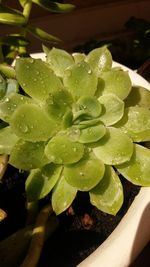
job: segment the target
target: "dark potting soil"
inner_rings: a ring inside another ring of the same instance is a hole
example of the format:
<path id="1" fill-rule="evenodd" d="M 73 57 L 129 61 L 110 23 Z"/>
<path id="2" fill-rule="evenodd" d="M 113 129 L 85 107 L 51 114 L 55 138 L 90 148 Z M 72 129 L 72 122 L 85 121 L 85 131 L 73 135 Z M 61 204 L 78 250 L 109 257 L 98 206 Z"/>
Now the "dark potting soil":
<path id="1" fill-rule="evenodd" d="M 95 207 L 90 204 L 88 193 L 78 192 L 77 196 L 71 207 L 65 212 L 62 215 L 58 216 L 60 224 L 57 230 L 50 239 L 46 241 L 38 266 L 39 267 L 48 267 L 49 265 L 53 267 L 74 267 L 78 264 L 94 251 L 112 232 L 118 224 L 124 215 L 126 213 L 134 198 L 138 193 L 141 187 L 133 185 L 129 182 L 123 178 L 121 178 L 124 190 L 125 199 L 122 207 L 116 216 L 110 215 L 100 211 Z"/>
<path id="2" fill-rule="evenodd" d="M 121 178 L 124 190 L 124 197 L 125 195 L 124 204 L 116 216 L 110 215 L 100 211 L 95 207 L 90 204 L 88 193 L 78 192 L 77 196 L 72 205 L 69 209 L 58 216 L 59 222 L 59 226 L 55 232 L 45 243 L 38 267 L 48 267 L 49 265 L 53 267 L 74 267 L 89 255 L 110 235 L 122 218 L 128 209 L 136 195 L 137 195 L 141 187 L 133 185 L 122 177 Z M 10 166 L 6 172 L 3 180 L 0 184 L 0 208 L 4 209 L 7 214 L 7 218 L 0 223 L 0 241 L 16 231 L 20 228 L 24 227 L 25 223 L 26 215 L 25 201 L 26 203 L 25 190 L 24 185 L 27 174 L 25 173 L 20 173 L 13 167 Z"/>

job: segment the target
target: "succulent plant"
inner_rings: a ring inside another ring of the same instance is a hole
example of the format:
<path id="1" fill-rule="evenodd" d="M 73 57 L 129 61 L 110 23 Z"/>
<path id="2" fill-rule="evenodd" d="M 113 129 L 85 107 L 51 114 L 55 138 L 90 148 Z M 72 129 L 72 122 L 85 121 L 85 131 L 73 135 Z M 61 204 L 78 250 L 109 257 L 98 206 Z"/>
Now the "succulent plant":
<path id="1" fill-rule="evenodd" d="M 77 53 L 72 55 L 61 49 L 53 48 L 47 51 L 46 63 L 40 59 L 26 58 L 20 58 L 16 60 L 15 71 L 16 78 L 9 84 L 7 77 L 1 77 L 0 90 L 1 99 L 0 104 L 0 117 L 1 121 L 0 138 L 0 154 L 9 154 L 9 163 L 20 170 L 25 170 L 29 172 L 26 182 L 27 201 L 32 201 L 44 198 L 48 193 L 54 212 L 59 214 L 68 208 L 76 197 L 77 191 L 85 191 L 89 193 L 91 203 L 104 212 L 115 215 L 123 204 L 123 188 L 119 177 L 119 173 L 134 184 L 142 186 L 150 186 L 150 150 L 142 144 L 150 141 L 150 105 L 147 100 L 150 96 L 149 90 L 133 86 L 128 73 L 119 67 L 113 68 L 111 55 L 106 46 L 92 50 L 88 55 Z M 11 83 L 11 91 L 8 87 Z"/>

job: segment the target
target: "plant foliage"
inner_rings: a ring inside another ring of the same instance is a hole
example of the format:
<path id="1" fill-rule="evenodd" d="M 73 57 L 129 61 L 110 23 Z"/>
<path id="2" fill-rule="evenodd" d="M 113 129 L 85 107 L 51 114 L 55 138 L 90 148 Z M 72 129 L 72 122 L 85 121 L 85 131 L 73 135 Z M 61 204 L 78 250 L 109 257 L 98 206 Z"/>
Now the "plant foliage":
<path id="1" fill-rule="evenodd" d="M 76 7 L 71 4 L 66 4 L 55 2 L 52 0 L 18 0 L 21 9 L 17 10 L 10 7 L 6 5 L 5 1 L 0 1 L 0 23 L 9 25 L 14 26 L 18 26 L 18 32 L 14 34 L 9 34 L 4 37 L 0 37 L 0 52 L 1 56 L 0 59 L 0 63 L 5 62 L 10 64 L 17 55 L 22 56 L 28 56 L 27 48 L 29 41 L 26 35 L 29 33 L 35 37 L 39 39 L 44 43 L 48 43 L 49 45 L 53 45 L 61 41 L 60 39 L 46 32 L 42 29 L 31 25 L 30 22 L 30 15 L 32 8 L 36 5 L 40 6 L 40 8 L 45 9 L 52 13 L 66 13 L 71 11 Z"/>
<path id="2" fill-rule="evenodd" d="M 0 118 L 3 122 L 0 132 L 0 154 L 9 153 L 9 163 L 18 169 L 30 171 L 26 183 L 27 197 L 29 201 L 39 200 L 49 194 L 54 211 L 59 214 L 68 208 L 76 196 L 78 190 L 89 192 L 90 202 L 102 211 L 115 215 L 122 205 L 124 196 L 119 173 L 134 184 L 142 186 L 150 186 L 150 150 L 138 143 L 150 141 L 150 111 L 148 105 L 144 106 L 144 102 L 150 94 L 148 90 L 143 89 L 141 93 L 133 87 L 128 72 L 118 68 L 112 68 L 112 58 L 109 51 L 105 46 L 92 51 L 87 55 L 76 53 L 71 55 L 65 51 L 55 48 L 47 51 L 46 63 L 40 59 L 22 58 L 17 59 L 15 67 L 16 80 L 1 76 L 0 91 Z M 134 98 L 134 105 L 132 105 L 131 98 Z"/>

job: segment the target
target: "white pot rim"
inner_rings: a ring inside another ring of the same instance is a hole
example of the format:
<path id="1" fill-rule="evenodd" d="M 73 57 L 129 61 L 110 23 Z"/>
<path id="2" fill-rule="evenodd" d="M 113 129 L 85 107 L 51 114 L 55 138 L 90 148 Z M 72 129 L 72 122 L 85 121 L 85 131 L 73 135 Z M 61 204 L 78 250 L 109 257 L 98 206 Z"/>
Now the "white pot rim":
<path id="1" fill-rule="evenodd" d="M 145 188 L 141 188 L 139 194 L 135 198 L 133 202 L 128 210 L 126 214 L 118 225 L 108 238 L 89 256 L 82 262 L 77 266 L 84 267 L 128 267 L 138 255 L 150 239 L 150 187 Z M 128 71 L 133 85 L 138 85 L 146 88 L 150 91 L 150 84 L 142 77 L 134 71 L 123 65 L 113 61 L 113 67 L 119 66 L 125 70 Z M 35 58 L 40 58 L 45 60 L 45 53 L 36 53 L 31 56 Z"/>

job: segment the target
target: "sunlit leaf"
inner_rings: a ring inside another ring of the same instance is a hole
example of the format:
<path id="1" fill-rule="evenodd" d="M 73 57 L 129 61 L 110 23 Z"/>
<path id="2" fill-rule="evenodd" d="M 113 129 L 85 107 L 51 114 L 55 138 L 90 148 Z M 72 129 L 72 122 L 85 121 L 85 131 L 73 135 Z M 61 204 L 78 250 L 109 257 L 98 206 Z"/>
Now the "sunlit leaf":
<path id="1" fill-rule="evenodd" d="M 98 76 L 100 76 L 102 71 L 107 71 L 111 69 L 112 63 L 112 57 L 110 51 L 106 48 L 108 47 L 99 47 L 101 48 L 92 49 L 94 50 L 90 51 L 86 58 L 86 60 L 90 65 L 95 72 L 96 72 Z"/>
<path id="2" fill-rule="evenodd" d="M 112 94 L 107 94 L 102 96 L 98 99 L 100 103 L 102 106 L 102 112 L 100 116 L 100 120 L 107 126 L 113 125 L 114 124 L 121 119 L 124 113 L 124 102 L 119 98 L 116 95 Z"/>
<path id="3" fill-rule="evenodd" d="M 35 99 L 42 101 L 43 101 L 48 97 L 50 93 L 61 88 L 62 88 L 62 84 L 60 80 L 53 72 L 46 63 L 39 59 L 27 58 L 21 58 L 16 60 L 16 73 L 17 79 L 20 84 L 26 93 L 28 94 Z"/>
<path id="4" fill-rule="evenodd" d="M 60 179 L 55 186 L 52 193 L 52 205 L 54 212 L 58 215 L 67 209 L 72 203 L 75 198 L 77 193 L 77 189 L 66 182 L 64 175 L 62 174 L 61 178 Z"/>
<path id="5" fill-rule="evenodd" d="M 116 214 L 119 210 L 121 207 L 123 203 L 123 190 L 122 185 L 118 176 L 115 172 L 112 167 L 108 166 L 106 166 L 104 176 L 97 186 L 90 191 L 90 202 L 100 210 L 109 214 L 116 215 Z"/>
<path id="6" fill-rule="evenodd" d="M 46 101 L 45 104 L 45 108 L 46 110 L 52 119 L 53 118 L 55 120 L 63 122 L 62 121 L 63 117 L 67 111 L 68 111 L 72 108 L 71 107 L 73 101 L 72 97 L 68 91 L 64 89 L 59 89 L 53 93 L 49 94 L 49 96 Z"/>
<path id="7" fill-rule="evenodd" d="M 126 98 L 130 92 L 132 86 L 130 78 L 127 72 L 120 69 L 111 69 L 110 71 L 102 72 L 102 73 L 100 77 L 98 87 L 99 85 L 99 91 L 101 91 L 101 95 L 108 94 L 112 93 L 113 94 L 117 95 L 122 100 Z"/>
<path id="8" fill-rule="evenodd" d="M 84 60 L 85 60 L 86 56 L 84 53 L 80 53 L 76 52 L 72 54 L 72 55 L 74 59 L 75 63 L 78 63 Z"/>
<path id="9" fill-rule="evenodd" d="M 93 150 L 95 154 L 99 159 L 103 160 L 104 163 L 110 165 L 115 165 L 120 164 L 124 162 L 129 161 L 132 155 L 133 151 L 133 144 L 131 139 L 125 134 L 118 129 L 112 127 L 108 127 L 107 129 L 107 133 L 105 134 L 103 138 L 102 138 L 98 141 L 93 149 Z"/>
<path id="10" fill-rule="evenodd" d="M 131 137 L 135 142 L 148 141 L 150 140 L 150 110 L 146 108 L 137 106 L 133 107 L 130 107 L 125 109 L 124 115 L 123 118 L 114 126 L 119 128 Z"/>
<path id="11" fill-rule="evenodd" d="M 55 122 L 50 119 L 47 113 L 42 110 L 39 106 L 32 104 L 23 104 L 18 107 L 14 112 L 11 118 L 10 126 L 11 125 L 13 130 L 16 135 L 25 140 L 33 142 L 41 141 L 45 141 L 49 139 L 54 135 L 58 126 Z"/>
<path id="12" fill-rule="evenodd" d="M 80 130 L 80 134 L 79 141 L 81 143 L 89 143 L 96 142 L 104 136 L 106 132 L 106 129 L 104 125 L 99 123 L 99 124 L 89 127 L 85 128 Z"/>
<path id="13" fill-rule="evenodd" d="M 98 100 L 94 97 L 83 96 L 78 100 L 77 104 L 79 105 L 79 109 L 84 111 L 86 115 L 97 118 L 101 113 L 102 109 L 102 107 Z"/>
<path id="14" fill-rule="evenodd" d="M 145 107 L 150 109 L 150 94 L 148 90 L 148 89 L 145 88 L 140 86 L 136 86 L 132 87 L 132 89 L 130 93 L 125 100 L 125 106 L 127 107 L 139 105 L 140 106 Z"/>
<path id="15" fill-rule="evenodd" d="M 128 180 L 134 184 L 142 186 L 150 186 L 150 149 L 147 148 L 137 144 L 135 144 L 134 148 L 134 152 L 132 157 L 129 162 L 127 162 L 116 167 L 119 172 L 120 173 Z"/>
<path id="16" fill-rule="evenodd" d="M 18 137 L 14 134 L 10 126 L 6 126 L 8 127 L 5 127 L 1 129 L 0 130 L 0 154 L 10 154 L 11 151 L 13 147 L 16 143 L 18 141 Z"/>
<path id="17" fill-rule="evenodd" d="M 82 157 L 84 153 L 84 147 L 83 145 L 73 141 L 72 140 L 69 136 L 65 135 L 59 135 L 54 137 L 48 142 L 47 146 L 46 144 L 45 152 L 46 156 L 50 159 L 50 161 L 55 163 L 58 164 L 68 164 L 73 163 L 79 161 Z"/>
<path id="18" fill-rule="evenodd" d="M 49 52 L 47 56 L 47 61 L 48 63 L 55 73 L 57 75 L 61 77 L 63 77 L 65 69 L 70 66 L 74 64 L 74 61 L 72 55 L 68 53 L 64 50 L 56 48 L 52 48 Z"/>
<path id="19" fill-rule="evenodd" d="M 29 175 L 26 181 L 26 187 L 27 197 L 28 201 L 34 201 L 45 197 L 52 189 L 55 185 L 60 176 L 60 175 L 62 168 L 61 166 L 57 166 L 53 164 L 49 164 L 45 166 L 41 169 L 42 170 L 38 169 L 32 170 Z"/>
<path id="20" fill-rule="evenodd" d="M 74 97 L 75 99 L 79 99 L 82 96 L 94 96 L 95 92 L 97 89 L 97 84 L 98 80 L 96 75 L 95 74 L 91 69 L 90 65 L 85 62 L 80 62 L 82 63 L 78 63 L 66 69 L 65 74 L 63 78 L 64 84 L 65 86 L 71 93 Z"/>
<path id="21" fill-rule="evenodd" d="M 24 96 L 20 94 L 15 93 L 11 93 L 7 95 L 0 101 L 0 119 L 1 119 L 7 122 L 10 122 L 12 116 L 14 111 L 15 111 L 17 107 L 21 105 L 26 103 L 30 103 L 31 101 L 32 100 L 28 97 Z"/>
<path id="22" fill-rule="evenodd" d="M 49 163 L 49 161 L 44 152 L 45 146 L 45 142 L 38 142 L 34 143 L 22 140 L 21 138 L 15 145 L 12 150 L 11 153 L 9 160 L 9 163 L 13 166 L 19 169 L 26 170 L 34 169 L 39 168 Z"/>
<path id="23" fill-rule="evenodd" d="M 73 186 L 79 190 L 84 191 L 88 191 L 97 185 L 98 183 L 102 178 L 103 177 L 105 168 L 103 162 L 100 160 L 96 158 L 83 158 L 78 162 L 74 164 L 71 164 L 64 167 L 64 175 L 66 180 L 69 184 Z"/>

